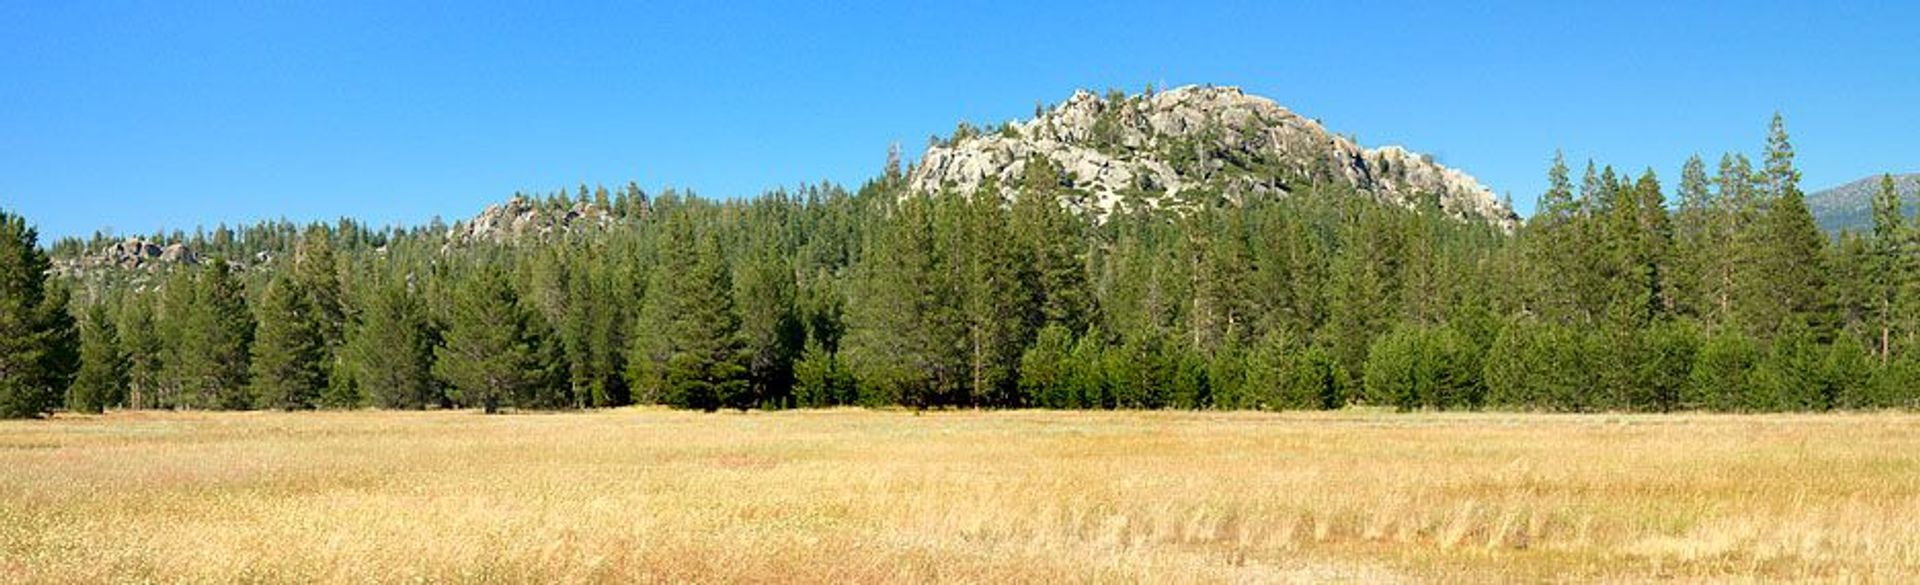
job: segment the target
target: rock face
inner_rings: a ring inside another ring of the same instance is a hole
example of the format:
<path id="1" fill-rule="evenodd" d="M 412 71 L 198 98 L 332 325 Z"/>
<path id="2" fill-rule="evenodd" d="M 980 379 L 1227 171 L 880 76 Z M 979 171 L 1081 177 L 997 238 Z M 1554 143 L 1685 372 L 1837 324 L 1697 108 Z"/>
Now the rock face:
<path id="1" fill-rule="evenodd" d="M 946 187 L 969 193 L 991 178 L 1004 185 L 1020 182 L 1030 160 L 1044 158 L 1061 171 L 1061 182 L 1078 195 L 1066 204 L 1099 218 L 1125 205 L 1172 207 L 1197 204 L 1209 196 L 1239 202 L 1250 196 L 1278 196 L 1305 184 L 1342 184 L 1389 203 L 1412 206 L 1424 195 L 1437 196 L 1442 209 L 1454 217 L 1483 219 L 1507 229 L 1518 220 L 1513 211 L 1475 178 L 1397 146 L 1367 149 L 1263 97 L 1246 95 L 1239 88 L 1188 86 L 1148 95 L 1101 97 L 1083 90 L 1049 111 L 986 133 L 963 131 L 947 141 L 930 147 L 908 177 L 911 189 L 928 194 Z"/>
<path id="2" fill-rule="evenodd" d="M 446 236 L 449 243 L 514 243 L 530 237 L 538 239 L 557 233 L 566 233 L 583 228 L 605 228 L 615 220 L 606 209 L 584 202 L 568 202 L 557 206 L 536 201 L 523 196 L 516 196 L 504 202 L 490 206 L 470 220 L 459 223 L 449 229 Z"/>

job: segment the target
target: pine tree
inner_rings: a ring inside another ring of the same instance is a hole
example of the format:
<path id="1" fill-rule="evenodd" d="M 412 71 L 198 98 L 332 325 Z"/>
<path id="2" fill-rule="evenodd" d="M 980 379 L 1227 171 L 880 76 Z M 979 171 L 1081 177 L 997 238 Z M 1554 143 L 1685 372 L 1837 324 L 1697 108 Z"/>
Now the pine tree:
<path id="1" fill-rule="evenodd" d="M 569 389 L 577 407 L 585 405 L 591 381 L 590 360 L 587 355 L 588 320 L 583 310 L 588 301 L 572 294 L 574 279 L 581 269 L 575 258 L 579 251 L 577 242 L 564 242 L 533 252 L 538 255 L 538 261 L 518 265 L 522 272 L 515 275 L 517 282 L 526 283 L 522 303 L 552 326 L 553 341 L 559 346 Z"/>
<path id="2" fill-rule="evenodd" d="M 84 318 L 80 321 L 79 340 L 80 367 L 68 392 L 68 408 L 76 411 L 96 413 L 123 403 L 127 387 L 127 359 L 121 348 L 117 329 L 104 304 L 89 303 L 84 310 Z"/>
<path id="3" fill-rule="evenodd" d="M 1669 315 L 1676 309 L 1673 258 L 1674 229 L 1660 182 L 1652 169 L 1648 168 L 1633 184 L 1632 191 L 1636 198 L 1637 222 L 1637 243 L 1634 261 L 1640 268 L 1649 319 L 1660 319 Z"/>
<path id="4" fill-rule="evenodd" d="M 1399 293 L 1395 275 L 1398 252 L 1396 245 L 1383 237 L 1389 224 L 1383 211 L 1369 210 L 1361 213 L 1357 222 L 1343 227 L 1343 240 L 1332 267 L 1329 300 L 1329 318 L 1322 334 L 1349 377 L 1359 380 L 1375 337 L 1383 332 L 1398 318 L 1393 300 Z"/>
<path id="5" fill-rule="evenodd" d="M 1092 311 L 1084 249 L 1085 239 L 1083 222 L 1065 209 L 1061 202 L 1060 171 L 1048 158 L 1034 157 L 1028 161 L 1011 214 L 1011 237 L 1026 248 L 1024 255 L 1031 259 L 1028 288 L 1038 297 L 1036 305 L 1039 315 L 1029 320 L 1039 326 L 1057 324 L 1076 334 L 1084 331 L 1089 324 Z"/>
<path id="6" fill-rule="evenodd" d="M 1347 382 L 1331 353 L 1319 346 L 1307 346 L 1304 350 L 1289 353 L 1282 369 L 1285 373 L 1280 389 L 1281 403 L 1300 408 L 1328 410 L 1340 408 L 1345 404 Z"/>
<path id="7" fill-rule="evenodd" d="M 1777 111 L 1771 119 L 1767 138 L 1766 161 L 1764 172 L 1765 182 L 1769 195 L 1774 199 L 1785 197 L 1790 193 L 1798 195 L 1800 191 L 1798 185 L 1801 175 L 1793 163 L 1795 152 L 1786 130 L 1783 116 Z"/>
<path id="8" fill-rule="evenodd" d="M 1585 268 L 1579 265 L 1582 244 L 1577 236 L 1585 215 L 1583 200 L 1576 199 L 1563 156 L 1557 149 L 1548 173 L 1549 188 L 1541 195 L 1538 212 L 1530 219 L 1521 235 L 1524 239 L 1526 262 L 1523 267 L 1531 281 L 1523 285 L 1532 310 L 1553 320 L 1571 320 L 1577 313 L 1577 296 L 1574 288 Z"/>
<path id="9" fill-rule="evenodd" d="M 529 268 L 527 303 L 538 311 L 552 327 L 553 340 L 562 354 L 569 399 L 573 407 L 606 406 L 627 403 L 628 397 L 623 371 L 625 306 L 613 293 L 620 288 L 615 262 L 607 258 L 607 247 L 601 242 L 569 238 L 540 252 L 544 257 Z"/>
<path id="10" fill-rule="evenodd" d="M 662 226 L 658 265 L 649 284 L 630 363 L 634 364 L 632 386 L 649 390 L 661 402 L 678 407 L 712 411 L 724 407 L 745 409 L 757 404 L 758 397 L 752 395 L 748 377 L 748 355 L 739 335 L 739 324 L 732 302 L 732 285 L 717 233 L 698 233 L 693 220 L 681 209 Z"/>
<path id="11" fill-rule="evenodd" d="M 23 217 L 0 210 L 0 418 L 36 417 L 51 412 L 57 405 L 73 371 L 67 356 L 75 352 L 76 341 L 71 318 L 67 313 L 64 289 L 48 286 L 46 276 L 50 263 L 44 252 L 39 249 L 37 231 L 28 225 Z"/>
<path id="12" fill-rule="evenodd" d="M 1819 230 L 1797 185 L 1799 174 L 1792 165 L 1793 149 L 1777 114 L 1769 131 L 1766 168 L 1744 181 L 1735 176 L 1745 169 L 1744 158 L 1737 158 L 1722 190 L 1743 194 L 1730 200 L 1754 202 L 1738 207 L 1735 264 L 1735 315 L 1742 326 L 1765 342 L 1771 340 L 1783 327 L 1791 324 L 1806 328 L 1814 337 L 1826 337 L 1832 324 L 1825 297 L 1827 236 Z"/>
<path id="13" fill-rule="evenodd" d="M 478 405 L 488 414 L 496 413 L 505 405 L 518 404 L 523 397 L 531 396 L 553 381 L 546 352 L 547 343 L 539 337 L 540 330 L 531 311 L 523 306 L 504 273 L 489 263 L 470 270 L 454 291 L 444 344 L 436 349 L 433 373 L 449 384 L 450 397 L 457 405 Z"/>
<path id="14" fill-rule="evenodd" d="M 1204 353 L 1182 344 L 1173 344 L 1168 353 L 1166 361 L 1168 377 L 1164 383 L 1166 390 L 1163 394 L 1161 407 L 1190 410 L 1202 408 L 1212 403 L 1211 388 L 1208 382 L 1208 362 Z"/>
<path id="15" fill-rule="evenodd" d="M 433 381 L 434 334 L 423 303 L 401 283 L 370 283 L 359 292 L 358 321 L 350 327 L 342 353 L 344 367 L 366 391 L 374 405 L 384 408 L 419 409 L 438 402 L 437 390 Z"/>
<path id="16" fill-rule="evenodd" d="M 1031 248 L 1006 245 L 1011 239 L 1006 203 L 997 186 L 990 183 L 967 198 L 952 197 L 948 213 L 958 215 L 957 240 L 948 254 L 957 260 L 967 339 L 969 403 L 982 406 L 1019 406 L 1017 367 L 1022 353 L 1037 327 L 1034 318 L 1042 312 L 1041 295 L 1035 290 L 1034 259 Z"/>
<path id="17" fill-rule="evenodd" d="M 1879 368 L 1868 348 L 1852 336 L 1842 336 L 1834 341 L 1828 348 L 1822 364 L 1821 389 L 1822 400 L 1833 408 L 1856 409 L 1873 407 L 1871 392 L 1873 376 Z"/>
<path id="18" fill-rule="evenodd" d="M 1189 347 L 1197 351 L 1210 353 L 1224 344 L 1235 343 L 1251 336 L 1256 323 L 1262 321 L 1255 300 L 1255 256 L 1244 214 L 1238 210 L 1210 209 L 1193 213 L 1197 225 L 1186 228 L 1189 253 L 1191 302 L 1188 317 L 1190 333 Z"/>
<path id="19" fill-rule="evenodd" d="M 1040 330 L 1034 343 L 1023 353 L 1019 367 L 1020 378 L 1019 382 L 1024 404 L 1046 408 L 1072 408 L 1076 402 L 1070 394 L 1071 353 L 1074 339 L 1064 325 L 1052 324 Z"/>
<path id="20" fill-rule="evenodd" d="M 1579 204 L 1575 199 L 1567 165 L 1563 153 L 1556 148 L 1548 174 L 1549 186 L 1539 200 L 1536 211 L 1536 218 L 1544 218 L 1548 221 L 1557 223 L 1566 221 L 1570 217 L 1579 213 Z"/>
<path id="21" fill-rule="evenodd" d="M 310 295 L 292 278 L 277 277 L 268 284 L 261 300 L 257 331 L 252 346 L 252 390 L 256 404 L 262 407 L 289 410 L 312 408 L 326 387 L 326 347 L 320 317 Z"/>
<path id="22" fill-rule="evenodd" d="M 312 321 L 328 353 L 327 366 L 331 368 L 331 354 L 344 340 L 346 322 L 345 299 L 330 234 L 325 227 L 316 225 L 305 232 L 300 239 L 295 252 L 292 283 L 300 294 L 307 297 L 305 302 L 311 306 Z"/>
<path id="23" fill-rule="evenodd" d="M 1423 325 L 1436 324 L 1445 321 L 1446 305 L 1450 302 L 1446 252 L 1441 222 L 1450 221 L 1441 216 L 1438 196 L 1424 196 L 1419 204 L 1418 213 L 1401 222 L 1403 249 L 1400 266 L 1401 298 L 1403 321 Z"/>
<path id="24" fill-rule="evenodd" d="M 821 407 L 854 404 L 858 401 L 857 391 L 853 378 L 836 355 L 828 351 L 818 339 L 809 339 L 806 343 L 800 357 L 794 364 L 795 384 L 795 400 L 797 405 L 805 407 Z"/>
<path id="25" fill-rule="evenodd" d="M 191 406 L 188 393 L 192 384 L 186 353 L 186 347 L 196 308 L 195 272 L 185 267 L 177 266 L 172 268 L 158 292 L 154 307 L 156 345 L 159 349 L 156 391 L 152 399 L 151 407 L 169 409 L 185 408 Z"/>
<path id="26" fill-rule="evenodd" d="M 319 362 L 325 401 L 334 406 L 354 406 L 360 402 L 359 390 L 340 362 L 338 352 L 343 343 L 348 319 L 346 301 L 332 242 L 332 235 L 325 225 L 315 224 L 304 231 L 295 248 L 292 280 L 309 308 L 308 319 L 321 339 L 321 350 L 317 356 Z"/>
<path id="27" fill-rule="evenodd" d="M 1165 334 L 1149 329 L 1141 329 L 1123 339 L 1119 345 L 1108 348 L 1105 358 L 1106 379 L 1114 407 L 1134 409 L 1153 409 L 1167 406 L 1179 352 Z"/>
<path id="28" fill-rule="evenodd" d="M 254 402 L 249 387 L 250 353 L 255 327 L 240 281 L 233 276 L 227 262 L 220 257 L 206 262 L 193 281 L 192 305 L 186 309 L 178 326 L 183 328 L 179 349 L 173 354 L 179 361 L 184 383 L 182 399 L 186 405 L 203 408 L 234 409 L 252 408 Z"/>
<path id="29" fill-rule="evenodd" d="M 924 408 L 952 402 L 968 381 L 966 324 L 959 310 L 961 293 L 952 259 L 945 255 L 952 247 L 939 244 L 941 230 L 952 230 L 950 225 L 936 225 L 933 201 L 926 197 L 907 197 L 876 212 L 871 235 L 857 265 L 848 310 L 848 329 L 843 356 L 860 381 L 864 399 Z"/>
<path id="30" fill-rule="evenodd" d="M 1210 390 L 1211 406 L 1217 409 L 1243 409 L 1253 402 L 1247 382 L 1247 363 L 1249 350 L 1244 343 L 1230 340 L 1214 351 L 1207 364 L 1207 379 Z M 1333 366 L 1339 368 L 1337 360 Z M 1071 372 L 1071 365 L 1066 368 Z"/>
<path id="31" fill-rule="evenodd" d="M 1798 323 L 1786 323 L 1776 334 L 1760 363 L 1753 369 L 1749 385 L 1738 406 L 1741 410 L 1758 411 L 1793 411 L 1825 409 L 1830 407 L 1824 387 L 1823 362 L 1826 353 L 1809 329 Z"/>
<path id="32" fill-rule="evenodd" d="M 1875 333 L 1874 353 L 1884 365 L 1894 352 L 1893 348 L 1901 308 L 1898 304 L 1909 281 L 1907 253 L 1909 240 L 1902 200 L 1890 175 L 1883 175 L 1877 192 L 1872 201 L 1873 235 L 1869 267 L 1870 303 L 1874 321 Z"/>
<path id="33" fill-rule="evenodd" d="M 1582 411 L 1594 408 L 1592 390 L 1597 386 L 1594 370 L 1590 365 L 1592 356 L 1578 330 L 1563 324 L 1521 317 L 1508 323 L 1495 339 L 1486 355 L 1483 375 L 1488 391 L 1488 403 L 1510 408 L 1548 410 Z"/>
<path id="34" fill-rule="evenodd" d="M 1327 298 L 1335 237 L 1317 223 L 1333 214 L 1325 205 L 1327 198 L 1316 191 L 1283 200 L 1241 207 L 1230 212 L 1249 216 L 1246 223 L 1250 235 L 1246 242 L 1231 242 L 1234 253 L 1216 255 L 1217 262 L 1230 262 L 1238 253 L 1251 256 L 1244 307 L 1251 321 L 1241 328 L 1246 333 L 1226 339 L 1228 344 L 1243 344 L 1267 331 L 1282 330 L 1303 339 L 1326 324 L 1329 307 Z"/>
<path id="35" fill-rule="evenodd" d="M 1868 395 L 1862 400 L 1868 407 L 1883 408 L 1920 408 L 1920 356 L 1909 350 L 1897 354 L 1892 361 L 1874 371 L 1868 385 Z"/>
<path id="36" fill-rule="evenodd" d="M 1679 209 L 1674 218 L 1674 309 L 1676 313 L 1696 317 L 1705 317 L 1711 309 L 1714 286 L 1712 280 L 1715 256 L 1720 252 L 1715 215 L 1721 208 L 1713 193 L 1704 161 L 1697 155 L 1692 155 L 1683 165 L 1678 189 Z"/>
<path id="37" fill-rule="evenodd" d="M 143 409 L 158 406 L 162 366 L 163 348 L 156 327 L 151 297 L 144 293 L 133 293 L 124 298 L 120 314 L 119 337 L 127 365 L 126 376 L 127 385 L 126 406 L 133 409 Z"/>
<path id="38" fill-rule="evenodd" d="M 160 404 L 171 409 L 195 407 L 195 384 L 188 349 L 200 308 L 197 301 L 199 269 L 182 266 L 172 267 L 171 273 L 162 291 L 156 307 L 157 322 L 162 350 L 162 387 Z"/>
<path id="39" fill-rule="evenodd" d="M 1723 411 L 1750 410 L 1748 395 L 1754 385 L 1754 370 L 1760 363 L 1764 355 L 1758 342 L 1741 330 L 1731 329 L 1707 335 L 1702 342 L 1682 402 L 1687 407 Z"/>
<path id="40" fill-rule="evenodd" d="M 1789 321 L 1811 328 L 1811 333 L 1819 337 L 1831 324 L 1825 296 L 1827 236 L 1819 229 L 1798 189 L 1789 189 L 1768 205 L 1763 228 L 1768 242 L 1760 266 L 1765 295 L 1749 299 L 1748 323 L 1764 333 L 1772 333 L 1778 325 Z"/>
<path id="41" fill-rule="evenodd" d="M 1739 305 L 1744 304 L 1748 298 L 1765 292 L 1754 290 L 1763 285 L 1756 274 L 1760 247 L 1765 243 L 1764 235 L 1758 226 L 1763 206 L 1752 181 L 1753 173 L 1750 163 L 1743 153 L 1722 156 L 1715 180 L 1718 208 L 1714 216 L 1714 245 L 1709 251 L 1709 293 L 1714 309 L 1710 312 L 1709 325 L 1716 328 L 1739 323 L 1742 317 Z"/>
<path id="42" fill-rule="evenodd" d="M 1692 379 L 1693 368 L 1700 349 L 1700 334 L 1695 323 L 1685 320 L 1670 320 L 1656 324 L 1642 333 L 1638 378 L 1642 384 L 1632 395 L 1631 408 L 1667 412 L 1681 407 Z"/>
<path id="43" fill-rule="evenodd" d="M 1080 408 L 1115 408 L 1117 403 L 1108 365 L 1111 354 L 1118 354 L 1103 338 L 1097 335 L 1083 335 L 1075 343 L 1070 362 L 1068 382 L 1070 390 L 1066 394 L 1072 397 L 1073 405 Z"/>
<path id="44" fill-rule="evenodd" d="M 1439 409 L 1478 407 L 1484 397 L 1480 380 L 1481 370 L 1478 358 L 1460 335 L 1447 327 L 1430 327 L 1407 324 L 1399 327 L 1377 339 L 1370 348 L 1364 379 L 1370 402 L 1381 405 L 1391 405 L 1403 411 L 1426 407 Z"/>
<path id="45" fill-rule="evenodd" d="M 1603 181 L 1596 164 L 1593 160 L 1589 159 L 1584 171 L 1578 200 L 1585 215 L 1596 216 L 1605 216 L 1605 206 L 1611 203 L 1605 191 L 1611 187 L 1611 181 Z"/>
<path id="46" fill-rule="evenodd" d="M 44 349 L 42 370 L 47 376 L 46 382 L 58 401 L 64 390 L 70 387 L 81 365 L 79 327 L 73 313 L 73 291 L 67 281 L 50 277 L 46 281 L 44 297 L 37 312 L 43 331 L 47 333 Z"/>
<path id="47" fill-rule="evenodd" d="M 1832 331 L 1835 338 L 1852 338 L 1863 347 L 1879 347 L 1879 340 L 1877 328 L 1879 308 L 1872 298 L 1876 295 L 1872 275 L 1873 253 L 1870 237 L 1843 230 L 1833 245 L 1828 246 L 1826 290 L 1822 293 L 1830 307 Z M 1867 350 L 1871 355 L 1876 350 Z"/>
<path id="48" fill-rule="evenodd" d="M 846 285 L 823 267 L 815 271 L 810 279 L 802 282 L 796 293 L 795 310 L 806 332 L 808 342 L 817 344 L 828 354 L 838 354 L 846 331 L 846 310 L 847 300 L 841 289 Z"/>
<path id="49" fill-rule="evenodd" d="M 1291 354 L 1300 350 L 1285 331 L 1271 331 L 1249 348 L 1245 355 L 1244 388 L 1229 407 L 1279 410 L 1306 408 L 1310 406 L 1306 401 L 1295 401 L 1287 392 L 1291 373 L 1289 369 Z"/>
<path id="50" fill-rule="evenodd" d="M 775 405 L 787 405 L 792 399 L 794 383 L 794 363 L 805 343 L 806 331 L 794 309 L 795 279 L 793 271 L 782 250 L 767 238 L 751 244 L 739 268 L 733 293 L 739 315 L 740 333 L 748 359 L 749 392 L 757 401 Z"/>
<path id="51" fill-rule="evenodd" d="M 594 406 L 616 406 L 630 403 L 631 397 L 624 375 L 627 346 L 627 328 L 632 318 L 628 308 L 633 305 L 618 298 L 614 292 L 623 289 L 624 268 L 608 257 L 605 247 L 591 248 L 593 254 L 584 260 L 584 266 L 573 272 L 568 288 L 574 310 L 567 327 L 585 338 L 577 342 L 578 352 L 585 360 L 583 396 L 576 398 L 584 404 Z"/>
<path id="52" fill-rule="evenodd" d="M 1370 349 L 1364 376 L 1367 395 L 1373 404 L 1392 405 L 1401 410 L 1410 410 L 1423 407 L 1442 409 L 1479 407 L 1485 397 L 1480 358 L 1463 336 L 1445 326 L 1424 326 L 1404 324 L 1377 339 Z"/>
<path id="53" fill-rule="evenodd" d="M 570 388 L 569 365 L 565 349 L 553 324 L 536 311 L 528 310 L 529 316 L 527 329 L 532 355 L 533 368 L 530 372 L 531 382 L 513 397 L 513 403 L 519 408 L 544 409 L 555 409 L 577 407 L 581 404 Z"/>

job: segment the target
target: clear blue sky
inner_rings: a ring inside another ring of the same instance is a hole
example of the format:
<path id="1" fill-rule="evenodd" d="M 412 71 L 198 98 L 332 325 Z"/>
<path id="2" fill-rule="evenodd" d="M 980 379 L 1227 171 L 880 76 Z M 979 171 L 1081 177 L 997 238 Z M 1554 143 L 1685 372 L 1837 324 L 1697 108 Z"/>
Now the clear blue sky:
<path id="1" fill-rule="evenodd" d="M 545 191 L 582 182 L 684 187 L 710 196 L 737 196 L 824 179 L 855 185 L 881 168 L 888 142 L 899 141 L 910 155 L 961 120 L 988 123 L 1029 115 L 1036 102 L 1058 103 L 1075 89 L 1207 83 L 1243 86 L 1372 145 L 1400 143 L 1466 170 L 1530 211 L 1553 149 L 1634 169 L 1652 166 L 1670 183 L 1687 154 L 1758 149 L 1769 114 L 1786 113 L 1809 187 L 1819 188 L 1884 171 L 1920 169 L 1920 3 L 1678 3 L 1520 2 L 1504 7 L 1354 2 L 1148 3 L 869 4 L 704 2 L 682 5 L 444 2 L 115 2 L 0 0 L 0 205 L 26 214 L 51 238 L 111 227 L 123 234 L 284 217 L 302 221 L 350 216 L 380 224 L 464 217 L 518 189 Z"/>

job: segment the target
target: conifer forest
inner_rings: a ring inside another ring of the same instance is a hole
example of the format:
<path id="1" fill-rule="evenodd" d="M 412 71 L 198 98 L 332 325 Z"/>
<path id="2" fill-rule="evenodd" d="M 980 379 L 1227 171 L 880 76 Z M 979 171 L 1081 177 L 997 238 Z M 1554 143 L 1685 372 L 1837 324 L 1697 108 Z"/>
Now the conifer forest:
<path id="1" fill-rule="evenodd" d="M 1543 154 L 1548 185 L 1533 216 L 1510 223 L 1443 213 L 1435 196 L 1388 203 L 1307 173 L 1283 176 L 1287 193 L 1269 198 L 1190 188 L 1175 204 L 1076 209 L 1061 202 L 1084 196 L 1061 168 L 1035 157 L 1016 180 L 922 194 L 911 189 L 896 150 L 876 177 L 854 188 L 818 183 L 741 199 L 714 199 L 683 191 L 583 185 L 542 194 L 518 194 L 508 204 L 548 224 L 512 233 L 483 233 L 464 222 L 374 228 L 350 219 L 306 225 L 277 221 L 132 236 L 102 234 L 41 243 L 29 218 L 0 214 L 0 413 L 12 418 L 119 409 L 408 409 L 557 410 L 652 404 L 699 410 L 827 407 L 1304 410 L 1366 405 L 1405 410 L 1611 411 L 1806 411 L 1916 407 L 1920 394 L 1920 231 L 1888 178 L 1873 204 L 1871 231 L 1824 233 L 1809 210 L 1784 121 L 1775 116 L 1756 152 L 1689 158 L 1678 177 Z M 177 260 L 130 269 L 88 260 L 122 243 L 183 251 Z M 951 140 L 993 131 L 962 127 Z"/>

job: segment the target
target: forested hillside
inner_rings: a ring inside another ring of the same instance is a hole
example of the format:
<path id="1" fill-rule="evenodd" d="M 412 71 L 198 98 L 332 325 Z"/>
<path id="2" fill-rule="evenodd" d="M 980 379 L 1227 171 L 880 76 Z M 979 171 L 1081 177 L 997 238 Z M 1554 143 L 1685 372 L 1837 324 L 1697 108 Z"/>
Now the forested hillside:
<path id="1" fill-rule="evenodd" d="M 1353 183 L 1288 174 L 1268 196 L 1211 196 L 1206 181 L 1188 183 L 1181 206 L 1117 206 L 1097 214 L 1062 203 L 1092 196 L 1046 156 L 1026 157 L 1016 176 L 987 178 L 966 191 L 916 189 L 897 161 L 854 191 L 826 183 L 737 201 L 589 186 L 515 201 L 456 225 L 375 229 L 349 221 L 302 226 L 277 221 L 236 229 L 60 241 L 43 253 L 21 218 L 6 215 L 0 247 L 0 405 L 8 416 L 115 408 L 582 408 L 655 403 L 698 409 L 832 406 L 1309 409 L 1361 404 L 1411 409 L 1644 410 L 1805 410 L 1915 406 L 1920 397 L 1920 281 L 1915 281 L 1916 235 L 1890 186 L 1877 199 L 1873 232 L 1829 239 L 1808 212 L 1785 127 L 1776 116 L 1757 162 L 1741 153 L 1688 161 L 1671 190 L 1656 175 L 1585 163 L 1578 175 L 1555 155 L 1537 214 L 1515 228 L 1499 218 L 1464 216 L 1432 192 L 1402 201 L 1362 195 Z"/>
<path id="2" fill-rule="evenodd" d="M 1872 176 L 1850 182 L 1846 184 L 1815 192 L 1808 196 L 1809 205 L 1822 228 L 1833 233 L 1844 231 L 1864 231 L 1872 229 L 1874 196 L 1879 193 L 1884 176 Z M 1912 214 L 1911 206 L 1920 198 L 1920 173 L 1891 174 L 1896 189 Z"/>

